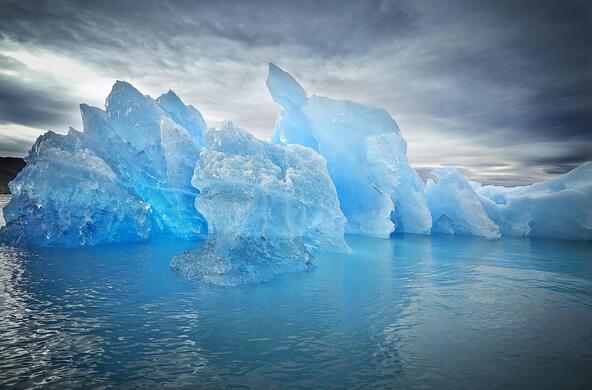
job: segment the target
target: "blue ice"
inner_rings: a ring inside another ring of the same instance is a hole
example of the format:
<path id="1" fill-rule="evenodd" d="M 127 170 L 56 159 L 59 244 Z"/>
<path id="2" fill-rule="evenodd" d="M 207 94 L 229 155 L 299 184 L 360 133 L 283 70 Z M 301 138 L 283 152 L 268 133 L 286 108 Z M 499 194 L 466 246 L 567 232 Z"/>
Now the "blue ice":
<path id="1" fill-rule="evenodd" d="M 553 238 L 592 241 L 592 162 L 587 162 L 565 174 L 558 176 L 546 181 L 526 186 L 515 187 L 483 186 L 477 190 L 484 208 L 490 217 L 500 228 L 503 235 Z"/>
<path id="2" fill-rule="evenodd" d="M 309 96 L 297 81 L 290 74 L 270 63 L 267 85 L 272 97 L 283 109 L 277 121 L 272 141 L 279 144 L 300 144 L 318 151 L 327 161 L 328 170 L 335 185 L 342 209 L 347 219 L 346 232 L 379 237 L 388 237 L 394 232 L 429 234 L 432 222 L 426 199 L 424 183 L 410 165 L 407 156 L 407 146 L 394 119 L 385 110 L 345 100 L 335 100 L 319 96 Z"/>
<path id="3" fill-rule="evenodd" d="M 195 197 L 198 192 L 190 183 L 203 140 L 203 132 L 206 126 L 200 113 L 194 107 L 188 107 L 171 91 L 156 100 L 142 94 L 130 84 L 119 81 L 114 86 L 106 101 L 105 110 L 83 104 L 80 107 L 83 120 L 84 133 L 71 128 L 67 136 L 49 132 L 39 138 L 26 158 L 27 166 L 10 185 L 12 200 L 5 209 L 6 224 L 1 233 L 3 241 L 18 245 L 49 246 L 78 246 L 122 241 L 145 240 L 157 234 L 168 234 L 187 239 L 203 237 L 206 232 L 206 224 L 203 218 L 194 208 Z"/>
<path id="4" fill-rule="evenodd" d="M 296 145 L 283 146 L 261 141 L 229 122 L 225 122 L 220 129 L 211 129 L 206 134 L 207 147 L 201 154 L 195 169 L 193 184 L 200 192 L 196 199 L 196 208 L 208 222 L 208 235 L 205 241 L 195 249 L 173 258 L 172 267 L 190 278 L 221 285 L 234 285 L 264 280 L 279 272 L 302 270 L 312 267 L 314 251 L 348 252 L 349 248 L 344 240 L 345 219 L 340 209 L 335 188 L 327 172 L 325 160 L 312 149 Z"/>

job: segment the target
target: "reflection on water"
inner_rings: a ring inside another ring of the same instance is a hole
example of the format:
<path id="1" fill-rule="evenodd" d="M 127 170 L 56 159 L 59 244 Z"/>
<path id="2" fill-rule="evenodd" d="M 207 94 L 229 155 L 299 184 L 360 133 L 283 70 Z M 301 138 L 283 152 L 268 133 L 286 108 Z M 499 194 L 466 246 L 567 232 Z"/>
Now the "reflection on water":
<path id="1" fill-rule="evenodd" d="M 326 387 L 541 388 L 592 388 L 592 247 L 591 243 L 512 239 L 493 242 L 474 238 L 399 236 L 391 240 L 348 237 L 353 255 L 318 255 L 315 271 L 282 275 L 268 283 L 231 289 L 202 286 L 188 282 L 168 269 L 169 258 L 192 244 L 168 241 L 84 249 L 28 251 L 0 247 L 0 388 L 10 384 L 25 387 L 46 384 L 59 388 L 112 385 L 122 387 L 198 386 L 210 388 L 234 387 Z"/>

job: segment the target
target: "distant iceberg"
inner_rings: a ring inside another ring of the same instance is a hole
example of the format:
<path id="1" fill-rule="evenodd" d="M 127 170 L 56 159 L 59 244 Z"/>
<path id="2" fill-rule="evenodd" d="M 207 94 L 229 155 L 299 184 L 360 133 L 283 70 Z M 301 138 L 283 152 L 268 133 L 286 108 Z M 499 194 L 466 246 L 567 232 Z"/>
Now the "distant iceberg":
<path id="1" fill-rule="evenodd" d="M 430 234 L 432 220 L 427 205 L 424 184 L 416 172 L 411 168 L 407 158 L 407 146 L 394 119 L 385 110 L 348 101 L 335 100 L 318 96 L 309 96 L 293 77 L 273 64 L 269 64 L 267 84 L 272 98 L 284 108 L 277 121 L 272 141 L 279 144 L 300 144 L 314 149 L 327 159 L 327 166 L 336 188 L 342 209 L 348 221 L 346 232 L 388 238 L 392 232 Z"/>
<path id="2" fill-rule="evenodd" d="M 261 141 L 227 121 L 219 130 L 213 129 L 208 131 L 206 137 L 207 148 L 202 151 L 195 170 L 193 184 L 200 192 L 196 199 L 196 208 L 208 222 L 208 235 L 206 241 L 195 249 L 174 257 L 172 267 L 191 278 L 221 285 L 235 285 L 267 279 L 278 272 L 301 270 L 312 267 L 312 251 L 317 250 L 340 252 L 350 251 L 344 240 L 345 219 L 340 209 L 335 188 L 327 172 L 325 160 L 313 150 L 299 145 L 280 146 Z"/>
<path id="3" fill-rule="evenodd" d="M 207 223 L 194 207 L 195 196 L 198 192 L 191 184 L 191 179 L 203 140 L 203 132 L 206 127 L 200 113 L 193 107 L 184 105 L 172 91 L 155 100 L 143 95 L 127 82 L 116 82 L 107 100 L 105 110 L 83 104 L 80 107 L 83 120 L 84 133 L 71 129 L 66 136 L 48 132 L 39 138 L 26 158 L 27 165 L 10 185 L 12 199 L 3 212 L 7 224 L 0 233 L 2 241 L 15 245 L 50 246 L 79 246 L 123 241 L 146 240 L 156 234 L 168 234 L 187 239 L 205 237 Z"/>
<path id="4" fill-rule="evenodd" d="M 479 236 L 489 239 L 500 239 L 499 227 L 491 220 L 482 206 L 480 198 L 472 187 L 457 169 L 451 167 L 435 169 L 432 173 L 437 179 L 437 183 L 430 179 L 427 184 L 427 192 L 428 204 L 433 220 L 432 233 L 455 234 Z"/>
<path id="5" fill-rule="evenodd" d="M 477 190 L 484 208 L 488 215 L 500 228 L 503 235 L 513 236 L 540 237 L 592 241 L 592 162 L 587 162 L 569 172 L 546 181 L 527 186 L 515 187 L 483 186 Z"/>

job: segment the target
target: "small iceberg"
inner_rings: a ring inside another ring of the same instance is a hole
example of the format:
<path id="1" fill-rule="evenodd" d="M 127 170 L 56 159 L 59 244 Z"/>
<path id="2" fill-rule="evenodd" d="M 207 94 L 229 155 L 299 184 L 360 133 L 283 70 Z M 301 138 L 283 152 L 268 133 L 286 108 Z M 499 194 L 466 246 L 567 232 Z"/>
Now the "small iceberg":
<path id="1" fill-rule="evenodd" d="M 200 191 L 195 203 L 197 211 L 208 221 L 208 235 L 205 241 L 195 249 L 174 257 L 171 266 L 190 278 L 220 285 L 235 285 L 264 280 L 279 272 L 304 270 L 312 267 L 314 250 L 341 252 L 350 251 L 344 240 L 344 226 L 346 221 L 340 209 L 335 188 L 326 168 L 326 161 L 312 149 L 298 145 L 281 146 L 259 140 L 230 122 L 225 122 L 220 129 L 209 130 L 206 134 L 206 148 L 202 151 L 195 170 L 193 185 Z"/>

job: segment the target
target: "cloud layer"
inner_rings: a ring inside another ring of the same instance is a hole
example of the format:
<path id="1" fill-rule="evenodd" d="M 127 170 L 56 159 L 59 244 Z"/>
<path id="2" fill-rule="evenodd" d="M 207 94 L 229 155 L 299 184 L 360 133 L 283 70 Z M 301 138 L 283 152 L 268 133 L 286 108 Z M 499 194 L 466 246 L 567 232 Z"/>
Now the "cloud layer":
<path id="1" fill-rule="evenodd" d="M 211 126 L 228 118 L 262 138 L 270 137 L 278 110 L 265 89 L 266 66 L 270 60 L 297 76 L 309 93 L 353 100 L 386 108 L 395 117 L 408 141 L 411 162 L 423 170 L 443 164 L 458 164 L 470 178 L 490 183 L 517 184 L 536 181 L 567 170 L 592 157 L 592 8 L 587 1 L 500 1 L 496 2 L 332 1 L 317 2 L 249 1 L 202 2 L 188 1 L 26 2 L 0 0 L 0 152 L 13 155 L 23 154 L 38 133 L 49 128 L 64 132 L 68 125 L 80 126 L 76 105 L 81 102 L 100 105 L 116 78 L 130 81 L 144 92 L 155 96 L 170 88 L 201 110 Z"/>

